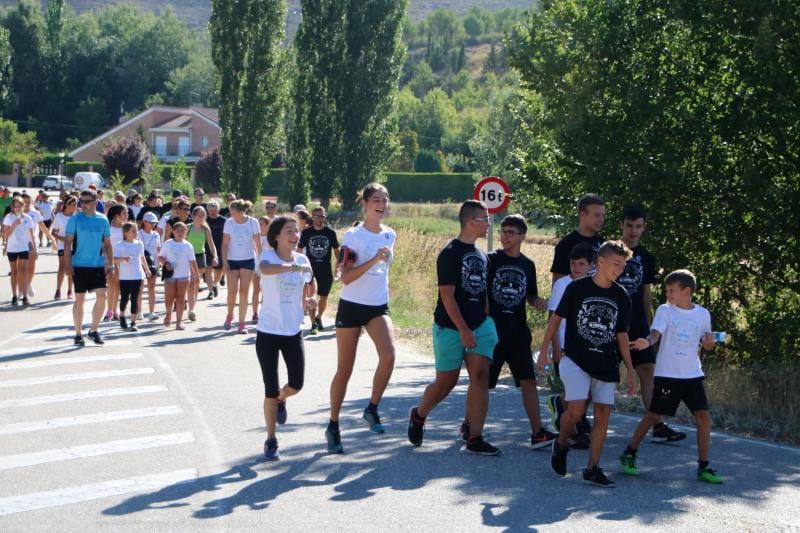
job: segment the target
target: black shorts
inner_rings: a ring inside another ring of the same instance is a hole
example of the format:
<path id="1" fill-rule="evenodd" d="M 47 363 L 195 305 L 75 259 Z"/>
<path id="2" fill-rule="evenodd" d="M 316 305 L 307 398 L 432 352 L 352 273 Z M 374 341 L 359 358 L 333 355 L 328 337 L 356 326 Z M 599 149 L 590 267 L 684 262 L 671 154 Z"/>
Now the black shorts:
<path id="1" fill-rule="evenodd" d="M 204 253 L 200 253 L 202 254 L 195 254 L 196 265 L 198 269 L 203 269 L 207 267 L 206 258 L 206 254 Z"/>
<path id="2" fill-rule="evenodd" d="M 73 267 L 74 274 L 73 281 L 76 294 L 90 292 L 100 289 L 106 289 L 107 285 L 106 280 L 105 267 Z"/>
<path id="3" fill-rule="evenodd" d="M 652 346 L 650 346 L 644 350 L 630 350 L 631 358 L 633 367 L 635 368 L 643 364 L 655 364 L 656 360 L 656 353 Z M 646 338 L 650 333 L 647 327 L 640 328 L 635 327 L 630 329 L 629 336 L 630 341 L 633 341 L 639 338 Z"/>
<path id="4" fill-rule="evenodd" d="M 255 259 L 249 259 L 247 260 L 228 260 L 228 265 L 230 270 L 246 270 L 255 271 Z"/>
<path id="5" fill-rule="evenodd" d="M 50 229 L 52 225 L 52 219 L 48 220 L 45 220 L 43 221 L 46 228 Z"/>
<path id="6" fill-rule="evenodd" d="M 215 269 L 222 269 L 223 265 L 218 261 L 218 262 L 217 266 L 213 267 L 212 266 L 213 261 L 213 257 L 209 251 L 207 250 L 204 255 L 205 255 L 206 267 L 211 267 Z"/>
<path id="7" fill-rule="evenodd" d="M 329 268 L 328 270 L 320 269 L 319 271 L 315 270 L 313 272 L 314 277 L 317 283 L 317 295 L 327 297 L 330 293 L 332 287 L 333 281 L 333 276 Z"/>
<path id="8" fill-rule="evenodd" d="M 9 262 L 16 262 L 18 259 L 23 260 L 29 260 L 29 251 L 24 251 L 22 252 L 7 252 Z"/>
<path id="9" fill-rule="evenodd" d="M 653 393 L 649 410 L 654 413 L 666 416 L 674 416 L 681 401 L 683 401 L 692 413 L 703 410 L 708 410 L 708 403 L 703 384 L 703 377 L 687 379 L 671 378 L 655 376 L 654 381 Z"/>
<path id="10" fill-rule="evenodd" d="M 374 318 L 386 315 L 390 315 L 388 304 L 374 306 L 355 303 L 344 300 L 340 300 L 335 319 L 335 327 L 340 328 L 359 328 L 365 326 Z"/>
<path id="11" fill-rule="evenodd" d="M 499 341 L 494 350 L 489 377 L 489 388 L 495 388 L 504 363 L 507 363 L 514 379 L 515 385 L 519 388 L 521 380 L 535 380 L 535 373 L 531 346 L 532 338 L 529 332 L 512 335 L 506 333 L 499 335 Z"/>

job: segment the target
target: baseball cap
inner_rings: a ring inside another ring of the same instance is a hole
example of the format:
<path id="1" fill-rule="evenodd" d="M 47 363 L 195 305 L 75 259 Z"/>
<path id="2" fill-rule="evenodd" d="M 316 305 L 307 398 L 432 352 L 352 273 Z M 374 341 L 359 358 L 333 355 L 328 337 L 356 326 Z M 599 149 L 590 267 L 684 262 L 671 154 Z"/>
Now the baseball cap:
<path id="1" fill-rule="evenodd" d="M 296 213 L 300 211 L 305 211 L 307 210 L 305 205 L 301 204 L 298 204 L 293 207 L 293 212 Z"/>
<path id="2" fill-rule="evenodd" d="M 145 213 L 142 218 L 143 222 L 156 223 L 158 223 L 158 217 L 154 212 L 150 211 L 146 213 Z"/>
<path id="3" fill-rule="evenodd" d="M 183 196 L 183 192 L 177 189 L 176 189 L 174 190 L 173 190 L 171 195 L 173 199 L 174 198 L 179 198 Z"/>
<path id="4" fill-rule="evenodd" d="M 132 188 L 127 191 L 127 196 L 130 197 L 134 196 L 139 191 L 135 191 L 137 190 Z"/>

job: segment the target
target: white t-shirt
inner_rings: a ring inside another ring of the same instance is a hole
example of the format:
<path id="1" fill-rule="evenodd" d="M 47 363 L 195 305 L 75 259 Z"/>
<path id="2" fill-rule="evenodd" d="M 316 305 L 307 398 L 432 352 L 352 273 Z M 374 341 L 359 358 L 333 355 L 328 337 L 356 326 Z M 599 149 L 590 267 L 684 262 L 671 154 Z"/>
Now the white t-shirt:
<path id="1" fill-rule="evenodd" d="M 566 288 L 573 280 L 569 274 L 558 279 L 553 285 L 550 297 L 548 301 L 548 311 L 555 312 L 562 298 Z M 562 320 L 557 331 L 557 336 L 560 347 L 564 349 L 565 338 L 566 320 Z"/>
<path id="2" fill-rule="evenodd" d="M 167 224 L 167 223 L 172 217 L 172 216 L 171 212 L 168 212 L 162 216 L 157 225 L 157 229 L 161 229 L 162 235 L 166 228 Z"/>
<path id="3" fill-rule="evenodd" d="M 138 239 L 143 243 L 144 249 L 150 254 L 154 261 L 156 260 L 161 243 L 161 238 L 154 230 L 148 233 L 143 230 L 139 230 Z"/>
<path id="4" fill-rule="evenodd" d="M 140 212 L 143 207 L 143 205 L 137 206 L 134 204 L 132 204 L 127 207 L 131 210 L 131 211 L 133 215 L 133 220 L 136 220 Z"/>
<path id="5" fill-rule="evenodd" d="M 124 241 L 118 242 L 114 249 L 114 257 L 129 257 L 129 260 L 118 264 L 120 280 L 142 280 L 146 278 L 144 270 L 142 266 L 142 258 L 144 255 L 144 246 L 141 241 L 135 240 L 131 242 Z"/>
<path id="6" fill-rule="evenodd" d="M 7 252 L 14 253 L 19 253 L 29 251 L 30 236 L 28 230 L 35 230 L 35 224 L 29 215 L 22 213 L 22 223 L 14 228 L 7 240 Z M 3 220 L 3 226 L 7 226 L 11 227 L 16 221 L 16 215 L 10 212 Z"/>
<path id="7" fill-rule="evenodd" d="M 35 208 L 42 214 L 43 220 L 47 221 L 52 219 L 53 205 L 49 200 L 47 201 L 37 201 L 35 204 Z"/>
<path id="8" fill-rule="evenodd" d="M 112 225 L 110 227 L 110 239 L 113 252 L 116 248 L 116 247 L 119 242 L 124 240 L 122 227 L 116 227 Z"/>
<path id="9" fill-rule="evenodd" d="M 164 258 L 173 265 L 173 273 L 172 277 L 177 278 L 187 278 L 191 276 L 191 271 L 189 263 L 196 261 L 193 246 L 185 240 L 181 242 L 177 242 L 172 239 L 168 239 L 162 246 L 159 256 Z"/>
<path id="10" fill-rule="evenodd" d="M 306 272 L 288 272 L 276 275 L 261 275 L 262 303 L 260 309 L 257 330 L 262 332 L 276 335 L 293 336 L 300 332 L 304 318 L 304 286 L 312 280 L 312 271 Z M 262 252 L 259 262 L 267 262 L 271 264 L 286 264 L 287 262 L 280 259 L 274 250 L 267 250 Z M 310 266 L 310 261 L 303 255 L 293 251 L 293 263 Z"/>
<path id="11" fill-rule="evenodd" d="M 253 239 L 254 236 L 260 235 L 260 228 L 257 220 L 248 216 L 243 224 L 238 224 L 232 217 L 226 220 L 223 229 L 223 234 L 229 235 L 229 244 L 225 258 L 226 260 L 243 261 L 241 260 L 255 259 L 256 255 Z"/>
<path id="12" fill-rule="evenodd" d="M 384 261 L 379 262 L 357 279 L 343 287 L 340 295 L 342 299 L 355 303 L 374 306 L 387 304 L 389 300 L 388 273 L 389 265 L 393 258 L 393 248 L 396 238 L 395 230 L 383 225 L 379 233 L 373 233 L 360 225 L 348 230 L 343 237 L 341 244 L 356 253 L 356 261 L 353 266 L 358 266 L 367 262 L 375 256 L 378 250 L 384 247 L 390 247 L 390 256 Z"/>
<path id="13" fill-rule="evenodd" d="M 71 217 L 59 212 L 55 215 L 51 231 L 58 230 L 58 236 L 63 238 L 65 235 L 67 223 Z M 57 246 L 57 250 L 63 250 L 65 242 L 56 238 Z"/>
<path id="14" fill-rule="evenodd" d="M 35 231 L 39 223 L 44 221 L 44 220 L 40 212 L 35 209 L 32 209 L 28 212 L 24 214 L 27 214 L 33 221 L 34 225 L 34 229 Z"/>
<path id="15" fill-rule="evenodd" d="M 651 330 L 657 330 L 661 335 L 654 376 L 687 379 L 696 378 L 704 376 L 699 356 L 699 345 L 704 334 L 711 332 L 711 319 L 709 311 L 696 303 L 692 309 L 683 309 L 670 304 L 663 304 L 658 307 L 651 326 Z"/>

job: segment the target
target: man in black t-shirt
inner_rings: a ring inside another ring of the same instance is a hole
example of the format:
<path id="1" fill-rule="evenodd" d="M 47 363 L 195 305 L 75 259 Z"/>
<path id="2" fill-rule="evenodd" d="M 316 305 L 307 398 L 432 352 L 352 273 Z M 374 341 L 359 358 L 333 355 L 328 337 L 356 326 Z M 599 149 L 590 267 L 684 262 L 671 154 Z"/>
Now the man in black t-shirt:
<path id="1" fill-rule="evenodd" d="M 600 232 L 604 226 L 606 208 L 603 199 L 594 194 L 587 194 L 579 199 L 577 206 L 579 219 L 578 227 L 559 241 L 555 248 L 553 262 L 550 270 L 552 274 L 552 284 L 561 277 L 570 275 L 569 255 L 576 245 L 582 242 L 588 242 L 596 254 L 603 242 Z"/>
<path id="2" fill-rule="evenodd" d="M 144 215 L 149 212 L 153 212 L 160 219 L 163 213 L 162 209 L 158 205 L 158 196 L 155 192 L 151 192 L 148 196 L 145 204 L 141 209 L 136 217 L 137 224 L 141 227 Z"/>
<path id="3" fill-rule="evenodd" d="M 628 371 L 627 380 L 628 393 L 633 394 L 635 390 L 628 335 L 631 306 L 630 298 L 624 288 L 615 282 L 624 269 L 631 252 L 621 241 L 608 241 L 601 246 L 596 259 L 596 271 L 594 275 L 572 281 L 566 288 L 563 296 L 547 327 L 540 352 L 539 365 L 543 368 L 547 358 L 546 351 L 562 319 L 566 321 L 564 353 L 559 364 L 560 377 L 564 385 L 567 408 L 561 419 L 559 437 L 553 444 L 551 465 L 556 474 L 566 475 L 567 442 L 571 429 L 584 413 L 590 393 L 594 404 L 594 419 L 588 465 L 583 474 L 584 480 L 599 486 L 613 486 L 614 482 L 607 478 L 598 465 L 607 431 L 611 408 L 614 404 L 616 383 L 620 381 L 619 362 L 621 356 Z"/>
<path id="4" fill-rule="evenodd" d="M 461 229 L 459 236 L 446 245 L 437 258 L 437 272 L 439 291 L 434 317 L 433 338 L 436 373 L 435 381 L 426 388 L 419 406 L 412 408 L 409 419 L 408 438 L 415 447 L 422 444 L 425 419 L 435 406 L 443 400 L 457 383 L 462 365 L 466 363 L 469 379 L 467 398 L 467 417 L 470 429 L 466 445 L 462 451 L 481 455 L 498 455 L 501 451 L 483 439 L 482 432 L 488 406 L 488 375 L 493 352 L 497 342 L 497 334 L 494 322 L 488 315 L 487 286 L 487 255 L 475 246 L 475 241 L 486 236 L 489 218 L 488 211 L 484 203 L 474 200 L 467 200 L 461 206 L 459 213 Z"/>
<path id="5" fill-rule="evenodd" d="M 339 257 L 339 244 L 336 232 L 326 225 L 326 210 L 322 207 L 318 207 L 312 210 L 312 226 L 302 231 L 298 247 L 310 260 L 314 277 L 317 283 L 319 299 L 316 309 L 316 316 L 311 316 L 312 330 L 323 330 L 321 318 L 327 306 L 327 300 L 333 281 L 333 273 L 331 265 L 332 252 L 338 263 Z"/>

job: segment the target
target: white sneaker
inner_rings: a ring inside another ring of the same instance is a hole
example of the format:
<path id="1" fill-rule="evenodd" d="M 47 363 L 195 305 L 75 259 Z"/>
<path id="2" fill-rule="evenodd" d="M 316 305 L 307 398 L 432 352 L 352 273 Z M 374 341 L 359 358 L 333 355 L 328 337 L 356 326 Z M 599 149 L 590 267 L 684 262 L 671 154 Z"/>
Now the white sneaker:
<path id="1" fill-rule="evenodd" d="M 144 315 L 143 313 L 139 313 L 137 317 L 137 320 L 141 321 L 144 320 Z"/>
<path id="2" fill-rule="evenodd" d="M 193 311 L 189 311 L 188 313 L 188 317 L 190 321 L 196 321 L 196 313 Z"/>
<path id="3" fill-rule="evenodd" d="M 35 295 L 34 291 L 32 287 L 33 286 L 29 286 L 28 292 L 28 296 L 30 297 L 34 297 Z"/>
<path id="4" fill-rule="evenodd" d="M 159 320 L 159 316 L 155 313 L 150 313 L 148 316 L 148 320 L 152 322 L 155 321 Z"/>

